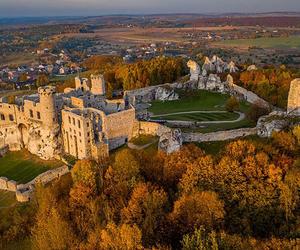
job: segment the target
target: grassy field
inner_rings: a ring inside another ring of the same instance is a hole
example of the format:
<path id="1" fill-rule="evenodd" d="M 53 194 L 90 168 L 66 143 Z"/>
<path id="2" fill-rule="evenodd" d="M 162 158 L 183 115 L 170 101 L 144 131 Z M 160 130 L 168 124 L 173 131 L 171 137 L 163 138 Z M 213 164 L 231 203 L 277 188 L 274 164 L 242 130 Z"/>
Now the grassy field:
<path id="1" fill-rule="evenodd" d="M 224 94 L 217 93 L 204 90 L 197 90 L 199 91 L 183 92 L 179 92 L 181 99 L 174 101 L 164 101 L 166 102 L 159 101 L 155 101 L 151 103 L 153 105 L 149 108 L 149 112 L 153 113 L 154 115 L 158 115 L 178 112 L 197 111 L 224 111 L 225 107 L 224 105 L 229 96 Z"/>
<path id="2" fill-rule="evenodd" d="M 155 119 L 171 120 L 194 121 L 217 121 L 234 120 L 238 118 L 238 114 L 234 113 L 214 113 L 213 111 L 225 111 L 225 104 L 229 97 L 229 95 L 212 92 L 204 90 L 197 90 L 199 91 L 187 92 L 180 92 L 181 99 L 174 101 L 168 101 L 164 102 L 160 101 L 154 101 L 148 111 L 157 116 Z M 198 128 L 182 128 L 183 131 L 188 132 L 199 132 L 206 133 L 210 132 L 234 129 L 246 127 L 252 127 L 256 125 L 247 119 L 242 120 L 237 122 L 231 123 L 208 124 Z M 249 109 L 250 104 L 246 102 L 240 102 L 240 111 L 246 114 Z M 179 114 L 164 116 L 164 115 L 173 113 L 182 112 L 187 112 L 190 111 L 212 111 L 208 113 Z"/>
<path id="3" fill-rule="evenodd" d="M 180 91 L 179 94 L 181 98 L 175 101 L 155 101 L 151 103 L 151 107 L 147 110 L 155 115 L 161 115 L 179 112 L 198 111 L 226 111 L 225 106 L 226 101 L 228 100 L 230 96 L 226 94 L 222 94 L 214 92 L 203 90 L 199 90 L 195 91 L 191 91 L 185 92 Z M 241 102 L 240 104 L 240 108 L 242 112 L 246 112 L 249 107 L 249 103 Z M 222 113 L 217 115 L 223 115 Z"/>
<path id="4" fill-rule="evenodd" d="M 25 52 L 23 53 L 13 53 L 6 56 L 1 57 L 0 64 L 0 66 L 9 65 L 21 65 L 30 64 L 38 61 L 38 59 L 36 55 L 29 52 Z"/>
<path id="5" fill-rule="evenodd" d="M 58 161 L 44 161 L 26 151 L 26 150 L 16 152 L 10 152 L 0 159 L 0 176 L 4 176 L 19 183 L 26 183 L 30 181 L 40 174 L 52 168 L 62 167 L 63 163 Z"/>
<path id="6" fill-rule="evenodd" d="M 214 45 L 226 47 L 251 47 L 272 48 L 281 48 L 279 49 L 288 48 L 300 48 L 300 36 L 292 36 L 290 37 L 267 38 L 248 39 L 228 40 L 214 43 Z"/>
<path id="7" fill-rule="evenodd" d="M 238 119 L 239 115 L 236 113 L 232 113 L 228 112 L 224 113 L 214 113 L 213 111 L 209 113 L 190 113 L 173 115 L 161 116 L 155 117 L 151 119 L 156 120 L 170 120 L 189 121 L 232 121 Z"/>
<path id="8" fill-rule="evenodd" d="M 0 97 L 18 96 L 27 95 L 33 94 L 37 92 L 37 90 L 12 90 L 10 91 L 2 92 L 0 93 Z"/>
<path id="9" fill-rule="evenodd" d="M 138 137 L 133 138 L 129 141 L 132 143 L 138 146 L 143 146 L 154 142 L 158 140 L 159 139 L 155 136 L 147 135 L 141 135 Z"/>
<path id="10" fill-rule="evenodd" d="M 247 119 L 245 119 L 243 120 L 238 122 L 232 123 L 226 123 L 212 124 L 206 125 L 202 127 L 196 128 L 182 128 L 180 129 L 184 132 L 194 132 L 207 133 L 221 131 L 236 129 L 242 128 L 246 128 L 255 127 L 256 125 L 257 124 Z"/>

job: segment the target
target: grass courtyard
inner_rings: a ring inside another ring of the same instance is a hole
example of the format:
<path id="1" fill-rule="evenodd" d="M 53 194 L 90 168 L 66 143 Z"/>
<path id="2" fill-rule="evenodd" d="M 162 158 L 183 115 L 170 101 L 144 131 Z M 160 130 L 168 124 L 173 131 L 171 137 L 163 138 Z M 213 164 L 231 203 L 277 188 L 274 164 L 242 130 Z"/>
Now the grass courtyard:
<path id="1" fill-rule="evenodd" d="M 19 183 L 26 183 L 30 181 L 40 174 L 52 168 L 62 167 L 63 163 L 59 161 L 46 161 L 42 160 L 38 157 L 29 153 L 29 152 L 25 150 L 20 151 L 7 153 L 4 157 L 0 158 L 0 176 L 8 177 L 8 179 L 17 181 Z"/>
<path id="2" fill-rule="evenodd" d="M 158 120 L 171 120 L 190 121 L 195 121 L 199 122 L 204 121 L 231 121 L 235 120 L 239 118 L 239 114 L 229 112 L 219 113 L 211 111 L 212 112 L 206 113 L 185 113 L 181 114 L 167 115 L 157 116 L 151 119 Z"/>
<path id="3" fill-rule="evenodd" d="M 155 101 L 150 104 L 153 105 L 149 108 L 149 112 L 154 113 L 152 114 L 156 115 L 166 114 L 179 112 L 198 111 L 225 111 L 225 104 L 229 97 L 229 95 L 212 92 L 204 90 L 199 90 L 195 91 L 179 91 L 180 98 L 179 100 L 171 101 Z"/>
<path id="4" fill-rule="evenodd" d="M 207 122 L 213 122 L 210 124 L 203 124 L 203 126 L 196 128 L 184 128 L 181 130 L 188 132 L 188 131 L 201 132 L 211 132 L 223 130 L 227 130 L 245 127 L 249 127 L 256 126 L 252 122 L 245 118 L 236 122 L 227 123 L 224 121 L 234 121 L 238 119 L 239 115 L 238 113 L 226 112 L 225 104 L 230 97 L 229 95 L 203 90 L 198 90 L 196 91 L 179 91 L 180 98 L 179 100 L 171 101 L 155 101 L 151 103 L 151 106 L 148 110 L 152 115 L 151 119 L 156 120 L 175 120 L 184 121 Z M 249 103 L 242 101 L 240 104 L 240 112 L 247 113 L 250 107 Z M 212 123 L 219 121 L 221 123 Z"/>

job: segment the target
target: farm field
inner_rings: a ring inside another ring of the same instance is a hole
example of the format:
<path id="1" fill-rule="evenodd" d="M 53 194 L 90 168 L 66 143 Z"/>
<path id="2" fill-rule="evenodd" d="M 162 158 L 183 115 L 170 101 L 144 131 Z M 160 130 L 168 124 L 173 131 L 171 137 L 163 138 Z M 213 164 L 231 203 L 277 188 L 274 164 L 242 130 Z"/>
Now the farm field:
<path id="1" fill-rule="evenodd" d="M 38 158 L 38 157 L 31 154 L 25 150 L 21 150 L 23 151 L 11 152 L 7 153 L 4 157 L 0 158 L 0 176 L 8 177 L 8 179 L 17 181 L 19 183 L 26 183 L 32 180 L 37 176 L 42 173 L 52 168 L 62 167 L 63 163 L 58 161 L 45 161 Z"/>
<path id="2" fill-rule="evenodd" d="M 300 48 L 300 36 L 292 36 L 290 37 L 262 38 L 252 39 L 248 39 L 228 40 L 214 43 L 214 45 L 221 47 L 221 46 L 230 47 L 238 47 L 242 48 L 249 47 L 273 48 L 282 49 Z"/>
<path id="3" fill-rule="evenodd" d="M 38 59 L 36 55 L 33 54 L 28 52 L 23 52 L 25 53 L 17 53 L 11 54 L 8 56 L 4 56 L 2 57 L 0 62 L 0 66 L 9 65 L 16 65 L 29 64 L 37 62 Z"/>

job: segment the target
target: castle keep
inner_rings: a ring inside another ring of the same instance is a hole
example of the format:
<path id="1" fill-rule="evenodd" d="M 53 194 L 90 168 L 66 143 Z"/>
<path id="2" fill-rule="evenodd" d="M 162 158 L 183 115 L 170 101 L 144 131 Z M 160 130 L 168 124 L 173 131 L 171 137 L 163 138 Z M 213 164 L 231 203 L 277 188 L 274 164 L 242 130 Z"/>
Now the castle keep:
<path id="1" fill-rule="evenodd" d="M 59 158 L 61 154 L 66 153 L 80 159 L 87 158 L 91 158 L 97 160 L 107 156 L 109 151 L 122 145 L 131 139 L 135 120 L 135 109 L 129 105 L 125 105 L 124 99 L 112 100 L 107 100 L 105 96 L 105 82 L 102 75 L 91 75 L 91 80 L 75 77 L 75 89 L 69 88 L 59 94 L 55 92 L 55 87 L 49 86 L 38 88 L 38 94 L 20 97 L 16 99 L 14 104 L 9 104 L 4 97 L 0 103 L 0 149 L 4 150 L 5 148 L 14 151 L 24 148 L 44 159 Z"/>

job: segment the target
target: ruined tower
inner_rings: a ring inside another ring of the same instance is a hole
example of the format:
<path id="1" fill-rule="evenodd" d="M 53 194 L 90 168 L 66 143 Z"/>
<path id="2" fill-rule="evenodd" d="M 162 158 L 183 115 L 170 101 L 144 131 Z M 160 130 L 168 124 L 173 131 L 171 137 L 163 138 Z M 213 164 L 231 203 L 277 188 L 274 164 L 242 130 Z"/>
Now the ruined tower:
<path id="1" fill-rule="evenodd" d="M 105 87 L 105 81 L 103 75 L 91 75 L 91 93 L 95 95 L 104 95 L 106 94 Z"/>
<path id="2" fill-rule="evenodd" d="M 84 92 L 85 91 L 89 91 L 88 83 L 88 79 L 86 78 L 75 77 L 75 86 L 76 90 L 80 90 Z"/>
<path id="3" fill-rule="evenodd" d="M 41 120 L 45 126 L 51 127 L 55 125 L 57 122 L 57 115 L 55 107 L 55 95 L 56 91 L 55 87 L 51 86 L 46 86 L 38 88 L 38 91 L 40 99 L 40 107 L 41 113 L 40 111 Z"/>
<path id="4" fill-rule="evenodd" d="M 297 79 L 296 79 L 291 82 L 289 94 L 288 98 L 288 102 L 287 111 L 289 114 L 296 115 L 300 115 L 300 78 L 299 78 Z"/>

